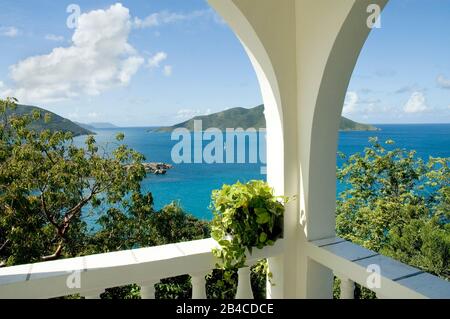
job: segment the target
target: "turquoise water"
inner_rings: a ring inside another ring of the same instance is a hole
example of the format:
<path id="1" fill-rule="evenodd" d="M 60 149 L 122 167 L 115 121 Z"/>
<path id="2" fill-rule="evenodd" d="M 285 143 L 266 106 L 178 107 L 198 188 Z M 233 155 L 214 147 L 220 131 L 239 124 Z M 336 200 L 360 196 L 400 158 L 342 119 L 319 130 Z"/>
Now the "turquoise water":
<path id="1" fill-rule="evenodd" d="M 142 184 L 143 190 L 152 192 L 155 200 L 155 205 L 157 209 L 173 201 L 178 201 L 185 210 L 200 218 L 210 219 L 212 215 L 209 209 L 211 191 L 221 187 L 224 183 L 229 184 L 238 181 L 244 182 L 253 179 L 265 179 L 265 175 L 261 175 L 261 163 L 247 164 L 186 164 L 175 164 L 173 169 L 168 171 L 167 175 L 157 176 L 149 174 Z M 425 125 L 376 125 L 382 130 L 375 132 L 340 132 L 339 137 L 339 150 L 345 154 L 351 154 L 362 151 L 368 144 L 368 138 L 376 136 L 381 140 L 392 139 L 397 143 L 393 146 L 408 149 L 415 149 L 418 156 L 425 159 L 430 156 L 439 157 L 450 157 L 450 124 L 427 124 Z M 95 139 L 101 144 L 113 141 L 115 135 L 122 131 L 125 135 L 124 143 L 144 154 L 147 162 L 159 162 L 172 163 L 171 155 L 172 147 L 179 141 L 172 141 L 170 133 L 147 132 L 147 128 L 119 128 L 115 129 L 97 129 Z M 81 143 L 86 137 L 76 137 L 76 143 Z M 342 162 L 338 160 L 338 165 Z"/>

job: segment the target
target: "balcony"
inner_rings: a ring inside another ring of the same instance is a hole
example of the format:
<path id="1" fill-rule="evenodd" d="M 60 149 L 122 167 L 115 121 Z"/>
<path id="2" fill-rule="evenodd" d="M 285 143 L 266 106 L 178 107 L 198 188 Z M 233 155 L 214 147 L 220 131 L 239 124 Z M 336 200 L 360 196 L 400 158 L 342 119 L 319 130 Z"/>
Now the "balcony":
<path id="1" fill-rule="evenodd" d="M 272 298 L 332 298 L 333 275 L 340 279 L 341 299 L 353 298 L 355 283 L 373 290 L 379 298 L 450 298 L 450 283 L 439 278 L 341 239 L 335 237 L 336 173 L 337 136 L 341 112 L 348 84 L 360 51 L 371 29 L 366 27 L 368 6 L 376 4 L 382 9 L 388 0 L 352 0 L 346 1 L 324 0 L 285 1 L 265 0 L 252 1 L 244 0 L 208 0 L 211 5 L 229 25 L 243 44 L 255 69 L 261 88 L 267 123 L 267 179 L 278 195 L 297 196 L 297 201 L 285 210 L 284 239 L 276 242 L 275 246 L 255 251 L 248 259 L 249 264 L 263 258 L 268 259 L 275 286 L 267 283 L 267 297 Z M 211 239 L 196 241 L 17 266 L 0 269 L 0 298 L 49 298 L 77 294 L 90 298 L 98 298 L 105 289 L 134 283 L 140 285 L 142 298 L 155 298 L 154 286 L 160 279 L 186 274 L 191 276 L 192 298 L 206 298 L 205 277 L 216 265 L 211 250 L 217 244 Z M 252 298 L 249 267 L 239 270 L 237 298 Z M 80 282 L 79 287 L 71 288 L 74 278 Z"/>
<path id="2" fill-rule="evenodd" d="M 0 269 L 0 299 L 19 298 L 31 298 L 35 299 L 50 298 L 79 294 L 87 299 L 98 299 L 105 289 L 130 284 L 138 284 L 141 288 L 141 299 L 153 299 L 155 295 L 155 285 L 160 279 L 188 274 L 191 278 L 193 299 L 206 299 L 205 277 L 215 266 L 216 262 L 210 250 L 217 246 L 213 238 L 188 242 L 108 253 L 4 268 Z M 450 298 L 450 283 L 439 278 L 339 238 L 335 237 L 307 243 L 305 248 L 308 258 L 330 269 L 340 280 L 341 299 L 352 299 L 354 295 L 354 284 L 357 283 L 374 291 L 378 298 Z M 284 240 L 278 240 L 275 245 L 261 250 L 254 250 L 253 254 L 248 256 L 248 266 L 260 259 L 277 257 L 284 254 Z M 236 299 L 253 299 L 250 281 L 250 271 L 248 267 L 239 270 Z M 379 269 L 378 287 L 373 287 L 368 279 L 374 273 L 366 271 L 371 264 L 378 265 Z M 280 275 L 273 270 L 273 278 L 280 278 Z"/>

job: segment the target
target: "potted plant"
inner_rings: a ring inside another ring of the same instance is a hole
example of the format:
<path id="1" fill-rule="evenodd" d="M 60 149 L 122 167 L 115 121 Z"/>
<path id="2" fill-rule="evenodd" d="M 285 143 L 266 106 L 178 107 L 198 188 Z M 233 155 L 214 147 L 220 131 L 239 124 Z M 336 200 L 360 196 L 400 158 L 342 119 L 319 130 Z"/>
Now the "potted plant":
<path id="1" fill-rule="evenodd" d="M 217 266 L 222 269 L 229 270 L 236 270 L 245 266 L 247 250 L 251 255 L 253 248 L 261 249 L 266 246 L 274 244 L 276 240 L 282 237 L 283 233 L 283 216 L 288 198 L 283 196 L 275 196 L 271 187 L 264 181 L 254 180 L 244 184 L 238 182 L 233 185 L 224 185 L 222 189 L 213 191 L 212 196 L 212 206 L 214 217 L 211 224 L 211 232 L 212 238 L 216 240 L 221 247 L 213 250 L 214 255 L 218 258 L 220 262 Z"/>

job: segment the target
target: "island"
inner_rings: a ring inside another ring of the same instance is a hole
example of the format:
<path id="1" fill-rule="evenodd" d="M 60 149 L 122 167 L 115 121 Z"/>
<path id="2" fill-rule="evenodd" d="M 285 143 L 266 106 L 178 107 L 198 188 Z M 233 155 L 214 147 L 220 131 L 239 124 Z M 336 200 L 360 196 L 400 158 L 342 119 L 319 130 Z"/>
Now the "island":
<path id="1" fill-rule="evenodd" d="M 66 132 L 71 132 L 73 136 L 90 135 L 94 135 L 95 133 L 88 129 L 84 128 L 77 124 L 52 112 L 36 106 L 24 105 L 18 104 L 14 110 L 8 110 L 7 113 L 9 115 L 13 115 L 22 116 L 31 114 L 35 111 L 39 111 L 42 116 L 40 119 L 29 124 L 29 128 L 38 132 L 40 132 L 47 129 L 53 132 L 57 131 Z M 50 121 L 46 122 L 43 118 L 45 114 L 50 114 Z"/>
<path id="2" fill-rule="evenodd" d="M 99 122 L 87 123 L 73 122 L 80 126 L 84 128 L 89 130 L 102 129 L 114 129 L 119 128 L 115 125 L 107 122 Z"/>
<path id="3" fill-rule="evenodd" d="M 157 175 L 164 175 L 168 172 L 166 171 L 173 168 L 174 167 L 170 164 L 164 163 L 144 162 L 146 163 L 142 163 L 146 172 L 147 173 Z M 129 169 L 130 165 L 125 165 L 125 168 Z"/>
<path id="4" fill-rule="evenodd" d="M 203 128 L 217 128 L 224 131 L 228 128 L 241 128 L 245 129 L 252 128 L 259 129 L 267 127 L 264 115 L 264 105 L 260 105 L 252 108 L 245 108 L 239 107 L 208 115 L 198 116 L 178 124 L 171 126 L 162 127 L 149 129 L 149 131 L 164 132 L 170 132 L 177 128 L 185 128 L 191 131 L 194 131 L 194 121 L 201 120 Z M 341 116 L 340 131 L 377 131 L 379 129 L 371 125 L 359 123 L 353 121 Z"/>

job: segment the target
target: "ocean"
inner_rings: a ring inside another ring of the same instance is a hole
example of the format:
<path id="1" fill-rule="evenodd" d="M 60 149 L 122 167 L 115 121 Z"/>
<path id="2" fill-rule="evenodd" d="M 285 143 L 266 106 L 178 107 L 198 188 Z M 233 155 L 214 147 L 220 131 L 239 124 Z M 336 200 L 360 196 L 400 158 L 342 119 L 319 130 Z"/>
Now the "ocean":
<path id="1" fill-rule="evenodd" d="M 203 164 L 187 163 L 177 164 L 164 175 L 157 175 L 149 174 L 142 184 L 142 190 L 152 192 L 155 202 L 155 208 L 158 209 L 173 201 L 178 201 L 184 210 L 202 219 L 211 219 L 213 213 L 209 210 L 211 191 L 220 188 L 224 184 L 231 184 L 239 181 L 244 182 L 254 179 L 265 179 L 265 175 L 261 174 L 262 163 L 233 164 Z M 405 125 L 375 125 L 382 130 L 369 132 L 359 131 L 340 132 L 338 150 L 347 155 L 362 151 L 369 145 L 368 141 L 369 137 L 378 137 L 381 142 L 390 139 L 395 141 L 394 147 L 417 151 L 417 156 L 427 160 L 429 156 L 438 157 L 450 157 L 450 124 L 409 124 Z M 98 143 L 102 145 L 113 142 L 116 134 L 120 132 L 125 134 L 124 143 L 145 155 L 147 162 L 162 162 L 172 164 L 171 154 L 173 146 L 180 141 L 171 141 L 171 133 L 152 132 L 145 128 L 129 128 L 97 129 L 95 138 Z M 81 145 L 86 137 L 81 136 L 75 138 L 75 143 Z M 338 165 L 342 165 L 342 160 L 338 159 Z M 196 146 L 192 145 L 192 152 Z M 338 184 L 338 190 L 342 187 Z"/>

